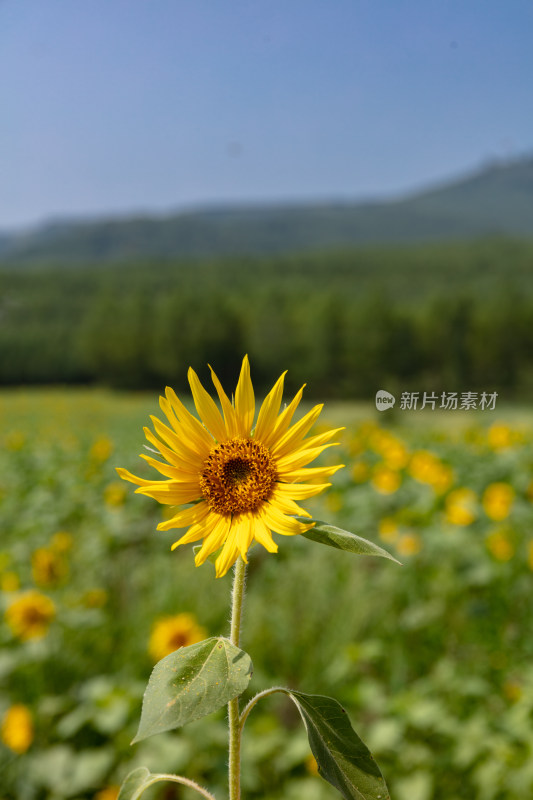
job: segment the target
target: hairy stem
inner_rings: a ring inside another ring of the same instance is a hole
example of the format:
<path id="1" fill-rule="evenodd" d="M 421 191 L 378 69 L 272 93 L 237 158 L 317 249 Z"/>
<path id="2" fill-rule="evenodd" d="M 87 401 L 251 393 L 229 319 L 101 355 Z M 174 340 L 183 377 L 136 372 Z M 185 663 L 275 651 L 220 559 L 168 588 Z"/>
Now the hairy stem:
<path id="1" fill-rule="evenodd" d="M 171 774 L 155 774 L 150 776 L 150 779 L 132 796 L 132 800 L 137 800 L 146 789 L 156 783 L 162 781 L 168 781 L 178 783 L 186 786 L 196 791 L 208 800 L 216 800 L 216 798 L 208 791 L 194 781 L 184 777 Z"/>
<path id="2" fill-rule="evenodd" d="M 240 721 L 239 721 L 241 732 L 249 714 L 257 702 L 262 698 L 278 692 L 288 694 L 288 690 L 283 687 L 274 687 L 262 691 L 255 695 L 246 706 L 240 716 Z"/>
<path id="3" fill-rule="evenodd" d="M 240 755 L 241 735 L 239 699 L 235 698 L 228 703 L 229 737 L 229 800 L 240 800 Z M 233 645 L 239 647 L 245 580 L 246 565 L 239 555 L 234 568 L 234 578 L 232 594 L 231 630 L 230 639 Z"/>

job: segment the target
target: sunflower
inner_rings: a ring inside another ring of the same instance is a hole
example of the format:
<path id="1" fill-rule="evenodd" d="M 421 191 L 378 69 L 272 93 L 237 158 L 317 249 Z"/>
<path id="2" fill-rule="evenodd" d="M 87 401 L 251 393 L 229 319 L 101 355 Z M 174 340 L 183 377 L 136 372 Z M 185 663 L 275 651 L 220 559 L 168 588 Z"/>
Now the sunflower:
<path id="1" fill-rule="evenodd" d="M 199 419 L 188 411 L 172 389 L 168 388 L 159 403 L 170 425 L 151 416 L 155 431 L 144 429 L 147 440 L 155 447 L 164 461 L 145 455 L 140 456 L 166 478 L 158 481 L 142 479 L 121 468 L 116 469 L 121 477 L 139 486 L 136 491 L 167 505 L 182 507 L 170 518 L 158 525 L 159 530 L 188 527 L 188 531 L 171 547 L 204 540 L 195 558 L 197 567 L 220 549 L 215 565 L 217 577 L 224 576 L 240 555 L 246 563 L 248 551 L 254 540 L 273 553 L 279 549 L 271 534 L 293 535 L 306 532 L 313 526 L 297 520 L 294 516 L 310 516 L 297 503 L 318 494 L 332 484 L 322 482 L 344 465 L 311 468 L 307 467 L 324 449 L 333 445 L 329 442 L 342 427 L 305 438 L 322 410 L 322 405 L 315 406 L 295 424 L 290 425 L 302 396 L 304 386 L 280 413 L 285 372 L 278 380 L 262 404 L 254 428 L 255 402 L 248 357 L 244 357 L 233 403 L 230 401 L 211 367 L 211 375 L 221 406 L 221 412 L 192 369 L 187 374 Z"/>
<path id="2" fill-rule="evenodd" d="M 191 613 L 184 612 L 176 615 L 162 617 L 157 620 L 152 627 L 148 649 L 154 661 L 158 661 L 179 648 L 188 646 L 201 641 L 206 638 L 207 634 L 206 630 L 198 624 L 195 617 Z"/>
<path id="3" fill-rule="evenodd" d="M 14 635 L 23 641 L 43 638 L 47 633 L 50 625 L 55 616 L 56 611 L 53 601 L 48 597 L 35 590 L 29 590 L 18 597 L 9 605 L 5 613 L 5 618 Z"/>
<path id="4" fill-rule="evenodd" d="M 6 746 L 14 752 L 20 755 L 26 752 L 32 744 L 34 737 L 33 717 L 29 709 L 25 705 L 17 704 L 8 708 L 3 717 L 0 729 L 0 739 Z"/>

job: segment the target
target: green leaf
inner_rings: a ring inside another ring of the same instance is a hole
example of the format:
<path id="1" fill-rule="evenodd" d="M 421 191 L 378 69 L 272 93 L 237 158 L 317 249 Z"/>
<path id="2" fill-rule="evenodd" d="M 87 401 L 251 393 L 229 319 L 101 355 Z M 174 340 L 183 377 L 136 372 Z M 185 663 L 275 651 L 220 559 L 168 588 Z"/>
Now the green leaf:
<path id="1" fill-rule="evenodd" d="M 151 783 L 152 776 L 148 769 L 144 767 L 139 767 L 128 774 L 121 786 L 117 799 L 118 800 L 135 800 L 135 798 L 139 796 L 139 790 L 141 790 Z"/>
<path id="2" fill-rule="evenodd" d="M 155 665 L 144 696 L 140 724 L 133 744 L 155 734 L 174 729 L 213 712 L 241 694 L 247 687 L 252 674 L 252 663 L 248 654 L 236 647 L 228 640 L 222 637 L 213 637 L 195 644 L 181 648 L 165 657 Z"/>
<path id="3" fill-rule="evenodd" d="M 370 752 L 352 728 L 347 714 L 337 701 L 329 697 L 317 695 L 309 695 L 290 690 L 282 690 L 292 698 L 299 710 L 307 730 L 310 747 L 318 765 L 320 775 L 338 790 L 346 800 L 390 800 L 389 793 L 383 777 Z"/>
<path id="4" fill-rule="evenodd" d="M 297 521 L 305 523 L 315 522 L 315 526 L 301 535 L 311 540 L 328 545 L 334 548 L 363 555 L 378 556 L 386 558 L 400 564 L 400 562 L 384 549 L 370 541 L 359 536 L 353 533 L 339 528 L 322 521 L 301 516 L 296 517 Z"/>

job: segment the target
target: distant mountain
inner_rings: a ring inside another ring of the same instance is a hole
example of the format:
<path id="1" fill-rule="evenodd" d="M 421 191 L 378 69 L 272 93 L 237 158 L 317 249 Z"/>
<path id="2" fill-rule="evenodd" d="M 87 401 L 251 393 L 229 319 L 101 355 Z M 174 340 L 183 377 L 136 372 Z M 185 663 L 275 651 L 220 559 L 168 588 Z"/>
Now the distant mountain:
<path id="1" fill-rule="evenodd" d="M 496 162 L 460 179 L 398 199 L 381 202 L 350 202 L 237 207 L 233 206 L 178 214 L 166 217 L 151 216 L 95 221 L 53 223 L 24 233 L 0 235 L 0 263 L 21 264 L 51 263 L 66 264 L 137 259 L 223 256 L 251 254 L 264 255 L 307 250 L 321 250 L 371 244 L 404 244 L 428 241 L 447 241 L 494 235 L 533 238 L 533 155 L 509 162 Z"/>

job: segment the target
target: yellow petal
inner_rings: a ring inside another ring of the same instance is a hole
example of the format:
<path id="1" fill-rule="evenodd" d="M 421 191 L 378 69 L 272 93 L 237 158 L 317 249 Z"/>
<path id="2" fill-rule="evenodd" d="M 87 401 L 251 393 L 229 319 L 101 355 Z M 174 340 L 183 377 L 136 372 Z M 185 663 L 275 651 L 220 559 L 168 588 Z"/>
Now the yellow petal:
<path id="1" fill-rule="evenodd" d="M 168 399 L 163 396 L 159 396 L 159 404 L 164 413 L 171 425 L 175 432 L 181 437 L 183 432 L 181 424 L 176 416 Z"/>
<path id="2" fill-rule="evenodd" d="M 147 486 L 143 486 L 136 490 L 136 493 L 144 494 L 151 497 L 159 502 L 163 504 L 176 505 L 181 505 L 186 504 L 198 499 L 201 495 L 201 491 L 198 483 L 192 483 L 160 482 Z"/>
<path id="3" fill-rule="evenodd" d="M 145 427 L 143 430 L 146 438 L 161 454 L 169 463 L 179 468 L 184 463 L 190 466 L 189 462 L 185 462 L 181 455 L 177 454 L 160 441 L 149 428 Z"/>
<path id="4" fill-rule="evenodd" d="M 147 486 L 153 484 L 153 480 L 148 480 L 137 477 L 127 470 L 123 468 L 116 468 L 117 473 L 122 479 L 130 482 L 140 486 Z"/>
<path id="5" fill-rule="evenodd" d="M 307 511 L 299 506 L 295 501 L 288 497 L 278 494 L 274 492 L 270 500 L 271 504 L 284 514 L 287 514 L 293 516 L 311 516 Z"/>
<path id="6" fill-rule="evenodd" d="M 281 456 L 293 451 L 299 445 L 318 417 L 324 405 L 320 404 L 311 409 L 300 421 L 287 430 L 288 431 L 271 446 L 272 455 Z"/>
<path id="7" fill-rule="evenodd" d="M 186 430 L 195 445 L 200 441 L 208 451 L 213 445 L 213 440 L 210 434 L 203 426 L 198 419 L 191 414 L 179 399 L 171 387 L 166 387 L 165 393 L 167 398 L 175 412 L 179 421 Z"/>
<path id="8" fill-rule="evenodd" d="M 238 430 L 235 410 L 232 405 L 217 377 L 210 365 L 209 366 L 213 383 L 217 391 L 223 412 L 228 438 L 232 438 L 237 435 Z"/>
<path id="9" fill-rule="evenodd" d="M 273 539 L 269 528 L 260 516 L 256 516 L 254 523 L 254 537 L 258 543 L 262 545 L 268 552 L 275 553 L 278 551 L 278 546 Z"/>
<path id="10" fill-rule="evenodd" d="M 326 449 L 335 445 L 335 442 L 320 446 L 307 449 L 299 450 L 294 453 L 290 453 L 277 461 L 278 471 L 280 475 L 286 471 L 296 470 L 304 466 L 315 459 Z"/>
<path id="11" fill-rule="evenodd" d="M 328 442 L 331 438 L 346 429 L 343 427 L 339 427 L 341 428 L 331 430 L 321 434 L 318 434 L 302 442 L 302 447 L 306 448 L 318 446 Z"/>
<path id="12" fill-rule="evenodd" d="M 266 436 L 273 427 L 278 414 L 282 398 L 285 372 L 280 377 L 263 402 L 259 412 L 257 423 L 255 428 L 254 437 L 262 442 Z"/>
<path id="13" fill-rule="evenodd" d="M 231 518 L 220 516 L 220 517 L 215 527 L 205 539 L 200 551 L 195 555 L 195 565 L 200 567 L 211 554 L 216 552 L 225 541 L 231 524 Z"/>
<path id="14" fill-rule="evenodd" d="M 249 436 L 253 423 L 255 412 L 255 397 L 250 375 L 250 368 L 247 354 L 243 360 L 235 396 L 235 407 L 238 429 L 238 434 L 244 437 Z"/>
<path id="15" fill-rule="evenodd" d="M 164 397 L 160 397 L 160 406 L 173 427 L 171 429 L 154 416 L 151 417 L 155 430 L 175 451 L 184 461 L 189 463 L 194 464 L 198 467 L 202 464 L 206 456 L 206 444 L 204 440 L 200 440 L 184 425 L 177 419 L 168 400 Z M 210 439 L 212 445 L 213 441 Z"/>
<path id="16" fill-rule="evenodd" d="M 246 564 L 247 562 L 247 553 L 254 537 L 254 518 L 252 514 L 242 514 L 233 519 L 233 525 L 235 528 L 236 543 L 241 556 Z"/>
<path id="17" fill-rule="evenodd" d="M 289 497 L 294 500 L 300 500 L 307 499 L 321 492 L 332 485 L 330 483 L 320 484 L 291 484 L 277 483 L 274 494 L 283 496 L 284 497 Z"/>
<path id="18" fill-rule="evenodd" d="M 237 559 L 239 554 L 234 527 L 232 525 L 230 529 L 225 543 L 221 553 L 218 557 L 215 564 L 216 572 L 216 577 L 220 577 L 224 576 Z"/>
<path id="19" fill-rule="evenodd" d="M 210 511 L 209 507 L 205 501 L 203 501 L 180 511 L 173 517 L 158 524 L 157 529 L 164 531 L 175 528 L 180 528 L 187 527 L 191 525 L 199 523 L 206 518 Z"/>
<path id="20" fill-rule="evenodd" d="M 192 525 L 186 533 L 176 542 L 172 545 L 171 550 L 175 549 L 181 545 L 197 541 L 209 535 L 216 526 L 220 517 L 218 514 L 210 513 L 200 523 Z"/>
<path id="21" fill-rule="evenodd" d="M 293 535 L 300 534 L 310 529 L 313 525 L 305 525 L 290 517 L 286 516 L 273 505 L 266 502 L 260 510 L 260 514 L 268 527 L 272 530 L 283 535 Z"/>
<path id="22" fill-rule="evenodd" d="M 218 442 L 226 440 L 227 436 L 226 428 L 222 417 L 214 401 L 202 385 L 198 377 L 192 368 L 189 368 L 188 377 L 196 409 L 202 421 Z"/>
<path id="23" fill-rule="evenodd" d="M 179 466 L 179 467 L 167 464 L 145 454 L 140 454 L 140 457 L 161 473 L 167 477 L 179 480 L 189 480 L 198 475 L 198 470 L 191 467 L 186 471 L 184 464 Z"/>
<path id="24" fill-rule="evenodd" d="M 301 400 L 305 383 L 300 389 L 291 402 L 282 412 L 277 419 L 272 430 L 266 433 L 265 438 L 262 440 L 265 445 L 269 447 L 275 444 L 284 434 L 288 428 L 295 412 Z"/>
<path id="25" fill-rule="evenodd" d="M 281 480 L 282 481 L 287 483 L 320 480 L 332 476 L 341 468 L 345 465 L 339 465 L 324 467 L 306 468 L 291 470 L 282 470 L 278 465 L 278 474 Z"/>

